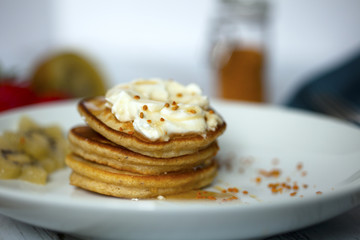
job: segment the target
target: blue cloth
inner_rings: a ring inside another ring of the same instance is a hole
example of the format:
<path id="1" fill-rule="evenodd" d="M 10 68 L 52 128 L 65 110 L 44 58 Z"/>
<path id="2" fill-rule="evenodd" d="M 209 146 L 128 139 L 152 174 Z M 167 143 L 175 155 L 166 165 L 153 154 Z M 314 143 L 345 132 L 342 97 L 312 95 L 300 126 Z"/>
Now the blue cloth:
<path id="1" fill-rule="evenodd" d="M 324 72 L 306 81 L 299 89 L 285 104 L 290 107 L 298 108 L 323 113 L 327 113 L 314 102 L 314 96 L 327 94 L 334 96 L 354 105 L 360 110 L 360 52 L 355 55 L 340 65 L 327 72 Z"/>

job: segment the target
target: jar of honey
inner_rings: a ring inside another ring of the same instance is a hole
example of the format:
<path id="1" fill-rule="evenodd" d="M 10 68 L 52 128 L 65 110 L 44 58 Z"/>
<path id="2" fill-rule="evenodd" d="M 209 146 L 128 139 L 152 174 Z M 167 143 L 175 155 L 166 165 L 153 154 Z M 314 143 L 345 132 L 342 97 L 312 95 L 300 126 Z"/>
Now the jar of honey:
<path id="1" fill-rule="evenodd" d="M 216 83 L 216 95 L 221 98 L 256 102 L 262 102 L 265 100 L 264 93 L 264 76 L 266 48 L 266 20 L 268 8 L 268 3 L 264 0 L 222 0 L 218 2 L 217 15 L 213 23 L 211 35 L 212 46 L 211 53 L 212 66 L 215 71 Z"/>

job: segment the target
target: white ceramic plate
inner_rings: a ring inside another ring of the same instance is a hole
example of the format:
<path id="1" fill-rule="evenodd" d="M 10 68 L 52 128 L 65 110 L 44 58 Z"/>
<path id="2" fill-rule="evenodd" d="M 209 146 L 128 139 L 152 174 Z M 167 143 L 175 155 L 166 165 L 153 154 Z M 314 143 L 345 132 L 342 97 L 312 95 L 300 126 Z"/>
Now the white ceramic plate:
<path id="1" fill-rule="evenodd" d="M 21 221 L 46 228 L 85 237 L 121 239 L 242 239 L 259 238 L 297 229 L 323 221 L 344 212 L 360 203 L 360 129 L 336 120 L 323 117 L 276 107 L 214 101 L 213 105 L 223 116 L 228 124 L 227 132 L 219 139 L 221 148 L 218 156 L 221 166 L 217 179 L 207 190 L 216 191 L 220 188 L 236 187 L 241 191 L 236 194 L 240 200 L 229 201 L 145 200 L 132 200 L 120 199 L 98 195 L 75 188 L 68 184 L 69 169 L 56 172 L 45 187 L 15 180 L 0 181 L 0 213 Z M 75 102 L 68 102 L 21 109 L 0 115 L 0 130 L 15 128 L 20 115 L 27 114 L 42 124 L 55 123 L 60 124 L 66 130 L 73 126 L 82 122 L 76 111 Z M 289 195 L 295 190 L 288 190 L 275 194 L 268 188 L 268 183 L 285 182 L 290 179 L 288 184 L 293 186 L 295 180 L 300 189 L 295 196 Z M 282 170 L 278 178 L 265 177 L 258 173 L 260 169 L 269 171 L 275 168 Z M 261 176 L 261 183 L 256 182 L 257 176 Z M 302 170 L 297 169 L 299 162 L 303 166 Z M 249 191 L 248 195 L 242 194 L 243 190 Z"/>

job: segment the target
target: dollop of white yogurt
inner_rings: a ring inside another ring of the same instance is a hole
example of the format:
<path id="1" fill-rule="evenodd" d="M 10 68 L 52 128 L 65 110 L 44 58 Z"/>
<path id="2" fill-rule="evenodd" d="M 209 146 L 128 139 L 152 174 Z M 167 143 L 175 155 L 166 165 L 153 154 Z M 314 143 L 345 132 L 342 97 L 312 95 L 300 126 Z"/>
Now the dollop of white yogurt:
<path id="1" fill-rule="evenodd" d="M 218 125 L 223 123 L 222 118 L 209 108 L 209 101 L 207 97 L 203 95 L 199 86 L 195 84 L 190 84 L 185 86 L 173 80 L 165 80 L 157 78 L 149 79 L 138 79 L 126 84 L 120 84 L 108 90 L 105 97 L 112 112 L 119 121 L 126 122 L 132 122 L 135 130 L 151 140 L 169 140 L 169 136 L 173 134 L 178 134 L 197 133 L 204 134 L 207 130 L 214 131 Z"/>

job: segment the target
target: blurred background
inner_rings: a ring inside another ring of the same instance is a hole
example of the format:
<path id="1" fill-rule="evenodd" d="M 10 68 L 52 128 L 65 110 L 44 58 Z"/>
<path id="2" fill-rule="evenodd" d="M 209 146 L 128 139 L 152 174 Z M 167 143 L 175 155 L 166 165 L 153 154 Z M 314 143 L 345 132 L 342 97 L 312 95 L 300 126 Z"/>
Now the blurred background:
<path id="1" fill-rule="evenodd" d="M 221 81 L 233 74 L 243 74 L 260 82 L 249 91 L 262 91 L 262 96 L 243 100 L 266 102 L 272 104 L 285 104 L 299 89 L 302 85 L 318 74 L 340 64 L 353 56 L 360 50 L 360 0 L 309 0 L 283 1 L 279 0 L 259 1 L 232 1 L 200 0 L 196 1 L 124 0 L 76 0 L 0 0 L 0 66 L 2 78 L 26 81 L 36 78 L 41 79 L 48 78 L 32 85 L 35 91 L 42 92 L 43 81 L 52 81 L 53 74 L 36 73 L 43 64 L 54 56 L 67 52 L 79 54 L 88 63 L 80 63 L 88 72 L 95 69 L 97 73 L 90 73 L 104 82 L 105 88 L 140 77 L 151 77 L 172 78 L 183 83 L 195 82 L 201 86 L 205 93 L 213 97 L 226 97 L 223 92 L 226 87 Z M 248 66 L 241 70 L 231 70 L 237 61 Z M 246 51 L 238 51 L 236 40 Z M 57 92 L 59 98 L 65 97 Z M 230 86 L 234 86 L 234 82 L 229 82 Z M 98 82 L 95 88 L 101 88 Z M 238 98 L 231 95 L 227 98 Z"/>

